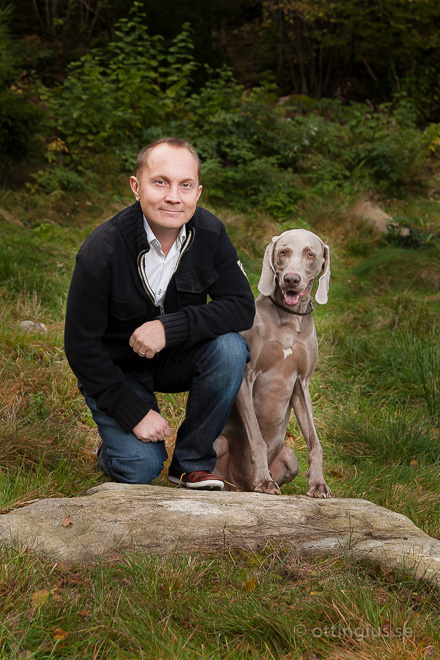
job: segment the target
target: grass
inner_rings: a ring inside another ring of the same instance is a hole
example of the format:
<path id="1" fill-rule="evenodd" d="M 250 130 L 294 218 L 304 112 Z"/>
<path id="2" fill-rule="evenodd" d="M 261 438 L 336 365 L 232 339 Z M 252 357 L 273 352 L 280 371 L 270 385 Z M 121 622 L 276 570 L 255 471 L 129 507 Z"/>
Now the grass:
<path id="1" fill-rule="evenodd" d="M 2 596 L 7 613 L 3 620 L 3 644 L 0 657 L 145 659 L 152 658 L 265 658 L 273 660 L 307 657 L 346 658 L 407 658 L 436 657 L 424 654 L 439 646 L 438 620 L 440 607 L 439 595 L 427 586 L 384 571 L 373 565 L 359 565 L 348 557 L 309 561 L 295 557 L 281 548 L 267 546 L 254 553 L 228 550 L 167 558 L 123 555 L 110 565 L 99 565 L 91 568 L 47 562 L 24 551 L 6 550 L 3 557 Z"/>
<path id="2" fill-rule="evenodd" d="M 188 658 L 360 660 L 440 657 L 439 593 L 427 584 L 349 557 L 302 559 L 280 546 L 262 545 L 255 553 L 228 549 L 162 558 L 123 554 L 91 567 L 55 563 L 22 549 L 0 549 L 0 660 L 96 658 L 122 660 Z M 347 210 L 356 200 L 306 201 L 296 222 L 315 231 L 331 246 L 333 275 L 328 305 L 314 311 L 320 346 L 320 360 L 311 388 L 316 424 L 324 449 L 326 479 L 336 496 L 364 498 L 405 515 L 433 537 L 440 538 L 440 375 L 439 308 L 440 246 L 434 241 L 408 249 L 348 223 Z M 1 246 L 0 251 L 0 327 L 2 346 L 0 436 L 0 514 L 39 498 L 78 495 L 107 479 L 96 473 L 93 452 L 99 440 L 67 364 L 62 347 L 63 317 L 66 296 L 76 249 L 93 227 L 130 202 L 122 182 L 92 201 L 56 195 L 48 199 L 5 191 L 0 197 Z M 277 224 L 269 216 L 256 219 L 213 208 L 225 220 L 255 291 L 264 247 L 272 236 L 288 228 L 288 223 Z M 385 200 L 386 210 L 396 216 L 410 218 L 439 235 L 439 201 L 421 198 L 417 201 Z M 306 493 L 307 452 L 296 422 L 292 417 L 287 440 L 296 451 L 303 474 L 282 489 L 285 494 Z M 183 418 L 184 395 L 161 395 L 161 408 L 175 432 Z M 48 333 L 23 334 L 17 322 L 28 319 L 44 323 Z M 157 483 L 167 484 L 163 473 Z"/>

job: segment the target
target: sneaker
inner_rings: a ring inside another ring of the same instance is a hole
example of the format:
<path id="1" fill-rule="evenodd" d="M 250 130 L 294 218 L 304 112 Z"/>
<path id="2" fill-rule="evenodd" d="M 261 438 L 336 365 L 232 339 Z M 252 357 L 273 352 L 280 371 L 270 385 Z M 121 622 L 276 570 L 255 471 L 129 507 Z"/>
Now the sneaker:
<path id="1" fill-rule="evenodd" d="M 214 474 L 208 471 L 201 470 L 188 473 L 181 473 L 171 467 L 170 466 L 168 473 L 168 481 L 179 486 L 187 488 L 203 490 L 222 490 L 224 486 L 224 480 L 222 476 Z"/>

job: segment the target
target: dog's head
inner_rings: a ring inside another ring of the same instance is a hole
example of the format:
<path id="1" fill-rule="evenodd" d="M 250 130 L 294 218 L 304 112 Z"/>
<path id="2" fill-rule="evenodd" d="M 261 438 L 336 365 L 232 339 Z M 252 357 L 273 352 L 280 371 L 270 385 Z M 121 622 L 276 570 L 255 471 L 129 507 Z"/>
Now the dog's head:
<path id="1" fill-rule="evenodd" d="M 262 295 L 280 297 L 280 302 L 288 308 L 293 308 L 303 302 L 308 302 L 315 279 L 320 275 L 318 288 L 315 295 L 316 303 L 323 304 L 327 303 L 330 277 L 330 250 L 317 235 L 307 230 L 301 229 L 294 229 L 285 232 L 279 236 L 275 236 L 265 250 L 262 271 L 258 287 L 259 291 Z"/>

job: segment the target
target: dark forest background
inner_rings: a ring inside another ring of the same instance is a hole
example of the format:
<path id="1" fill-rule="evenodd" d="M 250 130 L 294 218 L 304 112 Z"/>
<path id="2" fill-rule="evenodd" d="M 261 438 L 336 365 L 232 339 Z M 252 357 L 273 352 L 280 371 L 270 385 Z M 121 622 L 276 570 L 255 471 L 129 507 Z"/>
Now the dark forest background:
<path id="1" fill-rule="evenodd" d="M 418 182 L 430 159 L 440 151 L 439 48 L 440 4 L 435 0 L 222 0 L 176 1 L 166 5 L 148 0 L 133 3 L 123 0 L 15 0 L 14 4 L 0 3 L 0 175 L 3 185 L 15 187 L 25 184 L 46 193 L 58 190 L 72 191 L 94 185 L 93 171 L 104 166 L 108 173 L 132 169 L 134 155 L 142 144 L 168 133 L 191 139 L 201 153 L 213 200 L 222 201 L 223 187 L 247 187 L 250 178 L 258 187 L 247 192 L 262 199 L 257 203 L 276 216 L 293 210 L 305 187 L 321 195 L 362 179 L 362 186 L 385 189 Z M 269 179 L 272 192 L 262 191 Z"/>
<path id="2" fill-rule="evenodd" d="M 145 13 L 145 28 L 152 34 L 160 34 L 170 43 L 181 31 L 185 23 L 191 24 L 195 61 L 215 68 L 228 64 L 241 83 L 251 87 L 265 79 L 275 82 L 280 94 L 303 94 L 316 98 L 328 97 L 382 102 L 403 91 L 413 96 L 422 115 L 430 119 L 438 118 L 438 77 L 440 69 L 439 31 L 440 5 L 434 0 L 374 0 L 370 2 L 359 0 L 199 0 L 195 2 L 179 0 L 163 5 L 153 0 L 145 0 L 137 4 Z M 26 66 L 49 84 L 64 78 L 66 64 L 93 48 L 114 39 L 118 20 L 127 17 L 134 5 L 126 0 L 15 0 L 10 10 L 9 28 L 12 37 L 17 40 Z M 200 68 L 194 84 L 204 82 Z"/>

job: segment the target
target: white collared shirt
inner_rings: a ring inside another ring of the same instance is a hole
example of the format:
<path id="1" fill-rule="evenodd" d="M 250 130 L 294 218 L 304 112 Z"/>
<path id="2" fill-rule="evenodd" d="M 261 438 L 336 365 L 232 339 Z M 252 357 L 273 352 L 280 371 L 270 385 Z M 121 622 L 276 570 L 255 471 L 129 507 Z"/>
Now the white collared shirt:
<path id="1" fill-rule="evenodd" d="M 148 283 L 152 290 L 155 296 L 155 304 L 158 306 L 162 304 L 165 297 L 168 285 L 176 267 L 180 254 L 181 249 L 185 242 L 187 234 L 185 225 L 182 226 L 176 239 L 166 256 L 163 253 L 161 244 L 154 234 L 144 216 L 144 225 L 150 247 L 150 249 L 144 261 L 145 267 L 145 273 Z"/>

